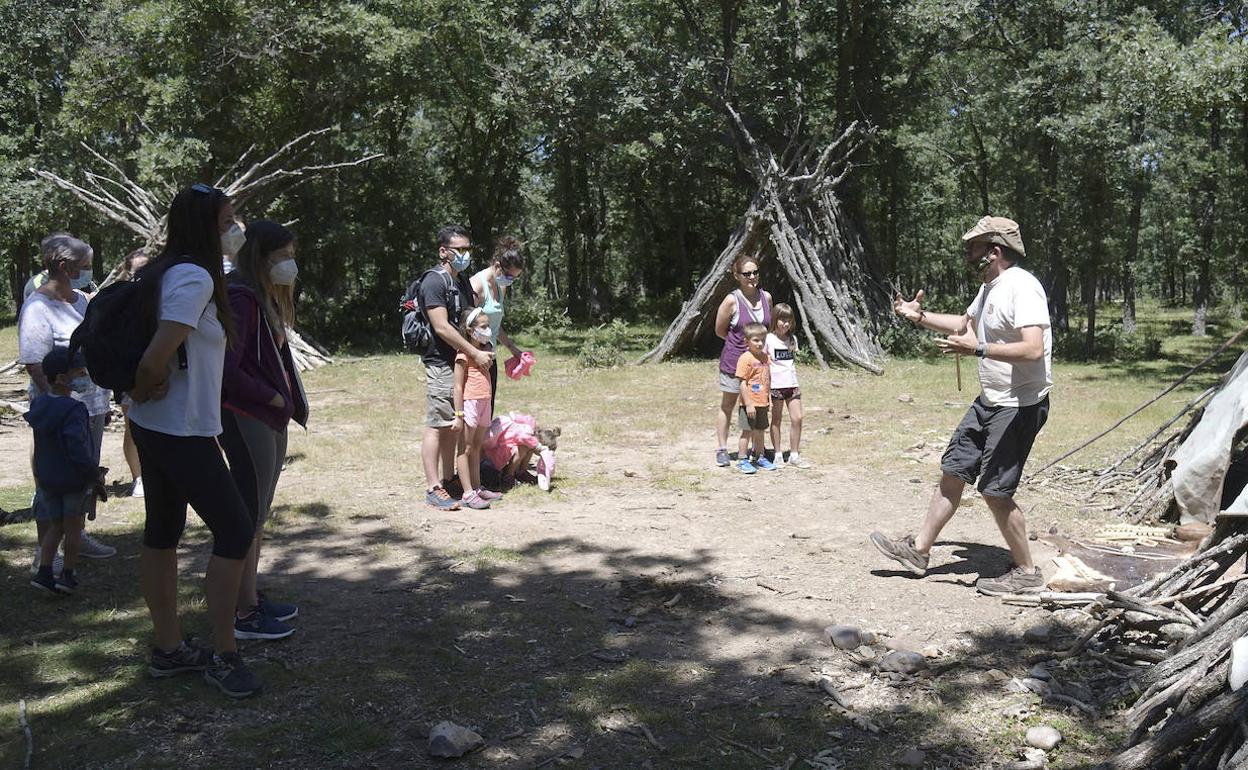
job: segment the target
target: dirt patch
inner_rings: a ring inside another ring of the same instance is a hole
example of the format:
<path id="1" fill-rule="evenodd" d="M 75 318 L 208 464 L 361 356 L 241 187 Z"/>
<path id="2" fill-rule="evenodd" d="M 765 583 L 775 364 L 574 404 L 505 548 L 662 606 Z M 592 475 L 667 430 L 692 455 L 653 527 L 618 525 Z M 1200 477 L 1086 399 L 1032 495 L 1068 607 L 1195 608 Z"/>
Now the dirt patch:
<path id="1" fill-rule="evenodd" d="M 14 666 L 1 680 L 5 703 L 27 698 L 40 737 L 79 723 L 55 752 L 39 742 L 40 764 L 140 765 L 174 755 L 187 767 L 442 765 L 424 757 L 426 731 L 443 718 L 478 730 L 488 741 L 463 767 L 750 767 L 885 768 L 909 751 L 921 752 L 925 766 L 977 768 L 1016 758 L 1024 730 L 1043 718 L 1068 736 L 1050 766 L 1081 766 L 1113 737 L 1076 708 L 1044 707 L 1036 694 L 1010 691 L 1045 644 L 1061 644 L 1065 631 L 1055 627 L 1039 648 L 1022 634 L 1049 617 L 975 594 L 974 581 L 1006 572 L 1009 557 L 982 501 L 968 501 L 937 544 L 928 577 L 918 580 L 881 557 L 865 540 L 874 528 L 897 534 L 916 527 L 936 477 L 930 452 L 888 449 L 889 465 L 868 464 L 852 451 L 875 420 L 870 414 L 847 421 L 842 408 L 811 412 L 810 471 L 787 468 L 750 477 L 712 465 L 711 409 L 687 403 L 688 383 L 678 365 L 646 370 L 678 407 L 662 408 L 662 420 L 619 430 L 572 391 L 542 405 L 544 422 L 561 425 L 560 478 L 551 494 L 521 488 L 490 510 L 438 513 L 423 506 L 417 425 L 361 423 L 388 380 L 333 388 L 333 370 L 308 378 L 323 392 L 310 432 L 295 431 L 263 559 L 267 591 L 300 604 L 296 635 L 286 642 L 244 646 L 267 686 L 259 700 L 229 704 L 192 678 L 156 683 L 143 677 L 147 621 L 135 578 L 141 515 L 137 500 L 114 501 L 99 525 L 122 554 L 89 570 L 85 594 L 59 607 L 36 601 L 21 587 L 30 534 L 16 527 L 2 528 L 5 592 L 21 604 L 1 652 Z M 882 641 L 928 655 L 923 671 L 901 676 L 879 669 L 884 647 L 852 657 L 827 645 L 821 629 L 834 621 L 880 632 Z M 197 576 L 205 566 L 205 534 L 195 521 L 182 551 L 187 629 L 206 630 Z M 647 393 L 633 386 L 614 395 L 612 414 L 646 414 Z M 2 440 L 4 474 L 17 479 L 27 448 Z M 846 713 L 815 683 L 821 674 L 835 681 L 854 708 Z M 914 431 L 941 432 L 957 415 L 942 409 Z M 106 437 L 105 463 L 122 469 L 118 433 Z M 397 414 L 418 415 L 419 391 L 391 405 Z M 1095 680 L 1074 667 L 1060 675 L 1074 684 Z M 17 757 L 18 741 L 5 737 L 0 758 Z M 83 638 L 103 641 L 75 659 L 72 652 Z M 1033 543 L 1040 564 L 1056 552 L 1044 543 Z M 103 749 L 91 737 L 101 729 L 112 738 Z"/>

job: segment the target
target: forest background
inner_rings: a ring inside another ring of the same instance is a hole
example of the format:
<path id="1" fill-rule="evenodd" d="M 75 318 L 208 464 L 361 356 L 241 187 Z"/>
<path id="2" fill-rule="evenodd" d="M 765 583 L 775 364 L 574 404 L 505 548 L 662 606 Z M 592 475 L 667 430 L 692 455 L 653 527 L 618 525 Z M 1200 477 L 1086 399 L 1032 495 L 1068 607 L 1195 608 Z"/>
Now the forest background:
<path id="1" fill-rule="evenodd" d="M 306 131 L 331 126 L 301 160 L 328 164 L 382 152 L 370 163 L 271 186 L 241 207 L 245 217 L 292 221 L 300 239 L 301 323 L 322 344 L 369 349 L 398 348 L 396 300 L 407 279 L 434 259 L 433 233 L 447 220 L 470 226 L 481 266 L 492 238 L 509 231 L 526 241 L 529 263 L 508 313 L 518 327 L 672 319 L 726 243 L 756 189 L 733 138 L 732 112 L 739 113 L 753 135 L 778 148 L 791 138 L 827 143 L 855 120 L 872 130 L 839 194 L 860 228 L 879 290 L 922 288 L 954 309 L 969 296 L 958 235 L 983 213 L 1009 215 L 1021 222 L 1029 266 L 1049 288 L 1059 353 L 1073 357 L 1147 356 L 1158 343 L 1135 331 L 1137 297 L 1189 309 L 1194 334 L 1204 334 L 1209 309 L 1219 302 L 1235 317 L 1244 301 L 1248 226 L 1248 7 L 1240 3 L 1182 2 L 899 0 L 782 0 L 775 2 L 668 0 L 254 2 L 250 0 L 0 0 L 0 271 L 5 281 L 0 314 L 15 312 L 26 277 L 38 269 L 37 243 L 50 230 L 70 230 L 93 243 L 100 277 L 140 241 L 31 173 L 37 167 L 77 180 L 101 166 L 81 146 L 85 142 L 164 200 L 190 181 L 215 180 L 252 145 L 260 158 Z M 886 327 L 883 341 L 897 353 L 915 342 L 897 327 Z"/>

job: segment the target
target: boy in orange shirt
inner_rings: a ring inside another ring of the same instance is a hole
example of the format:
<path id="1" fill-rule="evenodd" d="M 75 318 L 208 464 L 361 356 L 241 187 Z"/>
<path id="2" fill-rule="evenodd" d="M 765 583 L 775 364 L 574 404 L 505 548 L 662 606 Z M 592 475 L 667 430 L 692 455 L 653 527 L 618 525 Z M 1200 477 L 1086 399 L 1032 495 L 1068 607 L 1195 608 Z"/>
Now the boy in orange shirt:
<path id="1" fill-rule="evenodd" d="M 764 433 L 769 428 L 768 413 L 770 402 L 770 360 L 765 348 L 767 327 L 760 323 L 749 323 L 742 329 L 749 348 L 738 359 L 735 375 L 740 381 L 741 403 L 739 411 L 739 423 L 742 433 L 749 431 L 751 450 L 744 438 L 740 441 L 737 468 L 744 474 L 755 474 L 759 468 L 766 470 L 777 470 L 776 466 L 764 456 Z"/>

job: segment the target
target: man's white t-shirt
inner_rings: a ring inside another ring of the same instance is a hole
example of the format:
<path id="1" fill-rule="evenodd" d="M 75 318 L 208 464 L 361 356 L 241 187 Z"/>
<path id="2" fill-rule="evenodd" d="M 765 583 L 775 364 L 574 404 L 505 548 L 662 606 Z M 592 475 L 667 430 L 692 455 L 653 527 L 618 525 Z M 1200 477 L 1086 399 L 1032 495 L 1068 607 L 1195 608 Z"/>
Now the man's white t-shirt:
<path id="1" fill-rule="evenodd" d="M 56 346 L 68 346 L 72 333 L 82 322 L 89 299 L 81 292 L 74 290 L 74 302 L 64 302 L 37 291 L 29 295 L 24 301 L 19 319 L 19 350 L 18 361 L 24 365 L 41 364 L 44 357 Z M 84 393 L 73 393 L 72 397 L 86 405 L 90 417 L 108 414 L 111 392 L 93 384 Z M 28 388 L 28 396 L 32 401 L 37 394 L 33 379 Z"/>
<path id="2" fill-rule="evenodd" d="M 197 265 L 185 263 L 168 268 L 161 281 L 159 320 L 176 322 L 194 328 L 185 340 L 187 369 L 180 369 L 176 352 L 170 359 L 168 392 L 165 398 L 132 404 L 129 411 L 129 418 L 145 429 L 176 436 L 215 437 L 221 433 L 220 411 L 226 335 L 217 315 L 217 308 L 213 299 L 214 281 L 207 271 Z"/>
<path id="3" fill-rule="evenodd" d="M 765 347 L 770 359 L 770 384 L 772 389 L 792 388 L 798 386 L 795 364 L 795 356 L 797 349 L 796 336 L 791 334 L 790 339 L 791 343 L 787 344 L 773 333 L 769 333 L 766 338 Z"/>
<path id="4" fill-rule="evenodd" d="M 1037 326 L 1042 328 L 1044 353 L 1041 360 L 1012 363 L 983 358 L 979 362 L 979 375 L 983 401 L 991 406 L 1029 406 L 1040 402 L 1050 391 L 1052 384 L 1051 360 L 1052 338 L 1046 295 L 1042 286 L 1034 276 L 1020 267 L 1014 266 L 1007 269 L 991 282 L 982 285 L 975 299 L 966 310 L 967 315 L 975 319 L 979 343 L 994 344 L 1019 342 L 1023 340 L 1022 327 Z"/>

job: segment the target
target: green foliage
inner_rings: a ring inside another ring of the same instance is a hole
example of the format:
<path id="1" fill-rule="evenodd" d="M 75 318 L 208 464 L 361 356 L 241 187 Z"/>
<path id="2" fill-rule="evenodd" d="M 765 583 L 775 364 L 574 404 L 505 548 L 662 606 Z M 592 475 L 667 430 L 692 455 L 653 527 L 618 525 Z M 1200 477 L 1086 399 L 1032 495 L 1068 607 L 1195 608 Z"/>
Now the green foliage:
<path id="1" fill-rule="evenodd" d="M 586 369 L 599 368 L 612 368 L 625 364 L 624 350 L 635 342 L 636 332 L 626 323 L 618 318 L 607 324 L 598 326 L 591 330 L 577 355 L 578 366 Z"/>
<path id="2" fill-rule="evenodd" d="M 556 331 L 567 327 L 569 323 L 566 309 L 558 303 L 546 296 L 513 296 L 506 305 L 506 326 L 510 332 L 530 332 L 539 334 Z"/>
<path id="3" fill-rule="evenodd" d="M 289 165 L 337 161 L 379 151 L 381 160 L 307 181 L 285 183 L 239 205 L 243 216 L 293 221 L 300 239 L 301 324 L 325 343 L 379 348 L 397 345 L 390 308 L 407 277 L 433 261 L 433 232 L 448 220 L 466 223 L 483 250 L 504 231 L 526 243 L 528 299 L 515 304 L 515 329 L 547 328 L 616 318 L 671 320 L 723 246 L 756 188 L 742 132 L 776 153 L 805 142 L 818 147 L 854 118 L 872 124 L 875 138 L 839 191 L 859 220 L 878 273 L 950 306 L 969 300 L 959 235 L 978 215 L 990 211 L 1019 219 L 1028 248 L 1027 265 L 1050 289 L 1057 328 L 1068 327 L 1072 309 L 1131 293 L 1182 304 L 1246 301 L 1242 255 L 1248 246 L 1248 52 L 1244 8 L 1173 1 L 1146 4 L 1056 0 L 988 5 L 957 0 L 706 4 L 640 0 L 614 4 L 443 0 L 332 0 L 317 4 L 231 0 L 181 3 L 170 0 L 11 0 L 0 8 L 0 122 L 0 266 L 13 296 L 33 269 L 35 244 L 50 230 L 67 229 L 89 237 L 105 270 L 135 244 L 132 235 L 29 176 L 34 165 L 80 181 L 93 165 L 78 143 L 90 144 L 162 198 L 189 181 L 218 179 L 246 151 L 254 161 L 311 128 L 340 127 Z M 907 331 L 887 330 L 890 350 L 922 349 Z"/>

